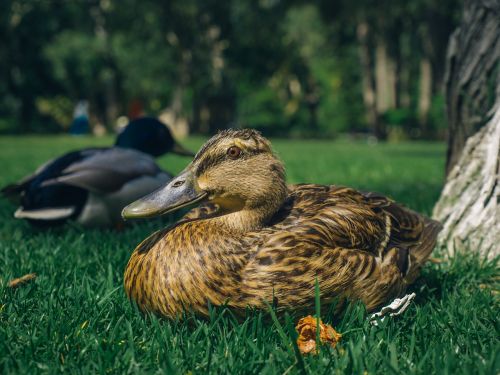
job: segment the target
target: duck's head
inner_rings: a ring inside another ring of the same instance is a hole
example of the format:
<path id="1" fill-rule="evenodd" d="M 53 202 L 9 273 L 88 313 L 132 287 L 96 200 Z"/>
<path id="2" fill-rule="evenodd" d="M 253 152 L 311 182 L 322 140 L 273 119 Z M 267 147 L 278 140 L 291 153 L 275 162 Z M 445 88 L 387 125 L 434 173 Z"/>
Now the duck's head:
<path id="1" fill-rule="evenodd" d="M 194 154 L 184 148 L 174 140 L 168 128 L 161 122 L 155 118 L 149 117 L 143 117 L 131 121 L 118 136 L 116 141 L 115 146 L 126 148 L 131 148 L 151 155 L 157 157 L 169 152 L 185 156 L 193 156 Z"/>
<path id="2" fill-rule="evenodd" d="M 153 193 L 125 207 L 122 213 L 123 218 L 135 218 L 152 217 L 167 213 L 197 202 L 211 202 L 217 204 L 219 208 L 218 212 L 219 216 L 237 213 L 245 213 L 260 222 L 251 224 L 250 226 L 259 226 L 274 213 L 281 206 L 287 195 L 287 189 L 283 164 L 274 154 L 269 141 L 258 132 L 254 130 L 245 129 L 243 130 L 225 130 L 217 134 L 204 144 L 191 163 L 176 177 L 165 186 Z"/>

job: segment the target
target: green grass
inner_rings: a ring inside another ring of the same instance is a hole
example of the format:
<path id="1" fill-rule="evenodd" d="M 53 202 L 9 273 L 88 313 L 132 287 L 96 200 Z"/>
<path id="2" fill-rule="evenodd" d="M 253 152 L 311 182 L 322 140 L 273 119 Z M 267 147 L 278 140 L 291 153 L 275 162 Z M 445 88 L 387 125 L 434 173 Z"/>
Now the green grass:
<path id="1" fill-rule="evenodd" d="M 343 316 L 335 316 L 322 308 L 322 319 L 331 323 L 344 335 L 340 345 L 334 350 L 323 350 L 318 356 L 297 358 L 292 343 L 294 318 L 279 316 L 276 321 L 265 314 L 252 312 L 244 321 L 236 321 L 226 309 L 216 309 L 208 321 L 191 317 L 181 322 L 165 321 L 142 316 L 126 299 L 122 286 L 123 271 L 132 250 L 139 241 L 167 222 L 158 220 L 135 223 L 122 232 L 106 230 L 85 230 L 75 225 L 44 232 L 35 230 L 26 223 L 12 219 L 13 205 L 2 198 L 0 206 L 0 373 L 179 373 L 264 373 L 354 374 L 427 373 L 462 374 L 495 374 L 500 372 L 499 339 L 499 300 L 493 291 L 498 289 L 498 267 L 496 263 L 483 261 L 472 255 L 456 257 L 442 264 L 428 264 L 412 290 L 417 293 L 417 301 L 402 317 L 386 321 L 378 328 L 368 324 L 362 306 L 353 304 Z M 444 145 L 420 143 L 392 145 L 321 141 L 276 141 L 273 145 L 287 165 L 289 182 L 310 182 L 348 185 L 387 194 L 415 209 L 429 214 L 443 184 Z M 0 186 L 19 178 L 47 159 L 68 150 L 89 145 L 107 145 L 111 139 L 74 138 L 0 137 Z M 13 291 L 6 287 L 8 280 L 35 271 L 39 276 L 35 282 Z M 173 172 L 179 172 L 189 161 L 185 158 L 167 156 L 160 159 L 160 165 Z M 202 139 L 190 139 L 185 144 L 196 150 Z"/>

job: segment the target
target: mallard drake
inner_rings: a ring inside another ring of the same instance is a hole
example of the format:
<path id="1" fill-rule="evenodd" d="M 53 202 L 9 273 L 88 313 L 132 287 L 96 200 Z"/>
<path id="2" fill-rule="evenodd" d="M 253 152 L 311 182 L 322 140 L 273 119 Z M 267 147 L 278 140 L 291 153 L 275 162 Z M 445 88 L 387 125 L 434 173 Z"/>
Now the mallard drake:
<path id="1" fill-rule="evenodd" d="M 159 168 L 153 159 L 169 151 L 183 155 L 192 155 L 175 141 L 164 124 L 153 118 L 142 118 L 130 122 L 123 132 L 118 136 L 114 147 L 102 148 L 88 148 L 67 153 L 42 165 L 32 174 L 13 184 L 1 189 L 4 195 L 15 198 L 21 203 L 14 215 L 18 219 L 27 219 L 30 223 L 41 226 L 48 226 L 60 224 L 72 219 L 83 225 L 90 226 L 102 226 L 115 224 L 121 222 L 121 211 L 126 205 L 158 188 L 171 179 L 171 175 Z"/>
<path id="2" fill-rule="evenodd" d="M 309 310 L 314 307 L 316 279 L 319 285 L 322 304 L 328 304 L 337 299 L 361 300 L 370 311 L 400 295 L 414 280 L 434 247 L 440 224 L 377 194 L 361 192 L 347 187 L 306 184 L 286 186 L 284 165 L 273 153 L 269 141 L 253 130 L 225 130 L 208 141 L 184 170 L 164 187 L 126 207 L 123 211 L 123 218 L 140 218 L 161 215 L 195 203 L 201 204 L 174 225 L 155 233 L 141 243 L 134 251 L 125 270 L 124 285 L 127 295 L 143 310 L 169 318 L 177 316 L 187 309 L 201 315 L 207 315 L 207 305 L 226 305 L 241 312 L 250 307 L 265 309 L 271 301 L 279 309 Z"/>

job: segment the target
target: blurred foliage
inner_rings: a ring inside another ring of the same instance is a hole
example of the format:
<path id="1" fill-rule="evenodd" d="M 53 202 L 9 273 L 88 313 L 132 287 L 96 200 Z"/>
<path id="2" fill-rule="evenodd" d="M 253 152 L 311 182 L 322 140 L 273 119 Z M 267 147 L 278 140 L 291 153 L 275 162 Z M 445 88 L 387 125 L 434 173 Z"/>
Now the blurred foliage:
<path id="1" fill-rule="evenodd" d="M 45 115 L 50 117 L 54 119 L 62 128 L 62 129 L 67 130 L 72 120 L 73 102 L 67 97 L 58 95 L 54 97 L 48 98 L 40 97 L 36 99 L 36 107 L 38 111 L 41 115 Z"/>
<path id="2" fill-rule="evenodd" d="M 68 127 L 74 103 L 82 99 L 90 101 L 91 121 L 112 128 L 117 117 L 128 113 L 132 101 L 140 101 L 146 113 L 157 115 L 168 108 L 178 118 L 186 119 L 192 133 L 210 133 L 229 126 L 247 126 L 260 129 L 271 135 L 296 136 L 322 136 L 348 132 L 396 138 L 441 137 L 445 127 L 444 102 L 441 90 L 446 44 L 460 12 L 460 0 L 415 0 L 410 2 L 390 0 L 319 0 L 311 1 L 289 0 L 229 0 L 224 2 L 213 0 L 173 0 L 166 2 L 151 0 L 3 0 L 0 6 L 0 132 L 42 132 L 62 130 Z M 430 63 L 430 75 L 423 77 L 422 63 Z M 383 95 L 393 95 L 385 105 Z"/>

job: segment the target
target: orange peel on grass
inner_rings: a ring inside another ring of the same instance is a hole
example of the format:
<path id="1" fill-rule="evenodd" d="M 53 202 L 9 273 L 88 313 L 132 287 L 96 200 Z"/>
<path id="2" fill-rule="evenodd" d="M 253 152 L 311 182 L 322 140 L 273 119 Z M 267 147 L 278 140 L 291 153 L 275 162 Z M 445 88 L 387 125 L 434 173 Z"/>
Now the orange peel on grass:
<path id="1" fill-rule="evenodd" d="M 297 344 L 299 349 L 302 354 L 318 354 L 318 349 L 316 344 L 317 332 L 317 327 L 318 319 L 310 315 L 299 320 L 296 326 L 296 329 L 299 335 L 297 339 Z M 319 335 L 320 343 L 334 347 L 335 347 L 340 340 L 342 335 L 336 331 L 331 325 L 325 324 L 319 318 L 320 330 Z"/>
<path id="2" fill-rule="evenodd" d="M 36 279 L 37 275 L 34 273 L 30 273 L 18 278 L 11 280 L 8 285 L 10 288 L 14 289 L 31 281 L 35 279 Z"/>

